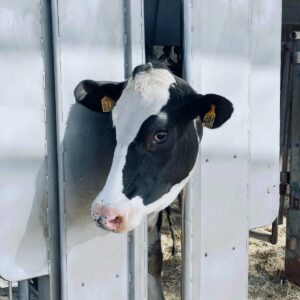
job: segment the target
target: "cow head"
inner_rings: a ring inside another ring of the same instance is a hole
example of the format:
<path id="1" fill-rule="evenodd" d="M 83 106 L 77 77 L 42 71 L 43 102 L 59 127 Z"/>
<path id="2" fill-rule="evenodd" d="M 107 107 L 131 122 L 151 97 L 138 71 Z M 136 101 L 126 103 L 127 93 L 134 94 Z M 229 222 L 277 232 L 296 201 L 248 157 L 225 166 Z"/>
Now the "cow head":
<path id="1" fill-rule="evenodd" d="M 116 137 L 116 146 L 111 169 L 104 187 L 93 202 L 91 210 L 93 219 L 104 229 L 116 232 L 125 232 L 131 230 L 140 224 L 144 216 L 160 211 L 169 205 L 175 199 L 190 177 L 197 158 L 200 139 L 195 124 L 196 118 L 210 128 L 217 128 L 229 119 L 233 111 L 232 103 L 223 97 L 214 94 L 202 95 L 198 94 L 183 80 L 174 76 L 165 68 L 151 64 L 147 64 L 136 67 L 128 81 L 117 83 L 86 80 L 79 83 L 75 90 L 75 95 L 77 102 L 96 112 L 103 113 L 112 111 L 112 119 Z"/>

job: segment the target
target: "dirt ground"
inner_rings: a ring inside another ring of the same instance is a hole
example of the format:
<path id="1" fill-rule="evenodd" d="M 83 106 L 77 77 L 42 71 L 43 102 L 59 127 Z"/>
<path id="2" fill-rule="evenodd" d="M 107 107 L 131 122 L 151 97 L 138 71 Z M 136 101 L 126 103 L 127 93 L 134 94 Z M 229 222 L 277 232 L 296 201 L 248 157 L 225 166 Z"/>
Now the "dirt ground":
<path id="1" fill-rule="evenodd" d="M 300 299 L 300 288 L 293 284 L 282 279 L 282 273 L 284 269 L 285 224 L 279 227 L 279 240 L 276 246 L 266 242 L 250 238 L 249 247 L 250 256 L 249 259 L 249 300 L 263 300 L 267 299 L 276 300 L 293 300 Z M 176 245 L 177 255 L 173 258 L 171 254 L 172 241 L 166 220 L 165 216 L 162 229 L 162 244 L 164 255 L 164 262 L 163 281 L 164 293 L 167 300 L 180 300 L 180 294 L 181 282 L 180 284 L 181 270 L 181 247 L 180 243 L 181 233 L 181 219 L 178 208 L 175 203 L 173 207 L 173 212 L 172 217 L 174 221 L 177 240 Z M 259 229 L 259 231 L 271 233 L 271 226 Z"/>

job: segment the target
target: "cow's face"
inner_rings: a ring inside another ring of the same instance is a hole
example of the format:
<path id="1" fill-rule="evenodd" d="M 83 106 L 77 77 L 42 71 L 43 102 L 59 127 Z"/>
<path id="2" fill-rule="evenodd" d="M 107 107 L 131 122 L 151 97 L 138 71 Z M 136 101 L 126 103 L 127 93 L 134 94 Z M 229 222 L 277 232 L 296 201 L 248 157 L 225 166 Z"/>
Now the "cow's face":
<path id="1" fill-rule="evenodd" d="M 194 122 L 197 118 L 211 128 L 217 128 L 230 118 L 233 111 L 232 104 L 226 99 L 220 96 L 212 94 L 206 95 L 199 95 L 184 81 L 174 76 L 166 69 L 148 64 L 137 67 L 127 82 L 115 83 L 107 83 L 88 80 L 83 81 L 75 88 L 75 96 L 77 101 L 88 108 L 101 113 L 112 110 L 112 120 L 116 135 L 116 147 L 110 172 L 104 187 L 92 204 L 91 212 L 94 219 L 102 228 L 116 232 L 126 232 L 139 225 L 144 216 L 164 209 L 175 199 L 190 177 L 197 157 L 200 140 Z M 116 105 L 112 109 L 112 103 Z"/>

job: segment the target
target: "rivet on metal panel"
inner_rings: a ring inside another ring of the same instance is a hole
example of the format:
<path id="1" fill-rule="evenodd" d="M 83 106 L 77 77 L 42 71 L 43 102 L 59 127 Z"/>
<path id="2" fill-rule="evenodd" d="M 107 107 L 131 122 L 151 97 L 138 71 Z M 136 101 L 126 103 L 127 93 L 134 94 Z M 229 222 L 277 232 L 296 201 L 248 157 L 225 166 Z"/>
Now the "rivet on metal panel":
<path id="1" fill-rule="evenodd" d="M 234 245 L 232 248 L 233 251 L 236 249 Z"/>
<path id="2" fill-rule="evenodd" d="M 297 246 L 297 240 L 296 236 L 290 236 L 287 240 L 287 245 L 286 245 L 289 250 L 296 250 Z"/>
<path id="3" fill-rule="evenodd" d="M 267 193 L 270 194 L 270 190 L 271 189 L 267 188 Z"/>
<path id="4" fill-rule="evenodd" d="M 206 159 L 205 162 L 208 162 L 210 160 Z"/>
<path id="5" fill-rule="evenodd" d="M 208 255 L 208 253 L 205 253 L 204 256 L 207 257 Z"/>
<path id="6" fill-rule="evenodd" d="M 233 155 L 233 158 L 237 158 L 237 155 Z"/>
<path id="7" fill-rule="evenodd" d="M 82 281 L 81 286 L 84 287 L 85 285 L 84 281 L 83 283 Z"/>
<path id="8" fill-rule="evenodd" d="M 119 274 L 115 274 L 117 275 L 114 277 L 119 278 Z"/>

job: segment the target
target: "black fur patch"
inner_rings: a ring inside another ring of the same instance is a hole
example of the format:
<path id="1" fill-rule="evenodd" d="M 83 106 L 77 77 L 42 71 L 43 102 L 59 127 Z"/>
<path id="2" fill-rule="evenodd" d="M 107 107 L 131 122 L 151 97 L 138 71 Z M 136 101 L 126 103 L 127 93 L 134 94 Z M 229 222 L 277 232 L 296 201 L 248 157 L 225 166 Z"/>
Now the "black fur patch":
<path id="1" fill-rule="evenodd" d="M 152 148 L 147 145 L 149 130 L 154 132 L 161 129 L 157 124 L 157 117 L 150 117 L 142 126 L 135 140 L 129 146 L 126 158 L 126 163 L 123 170 L 123 184 L 124 186 L 123 193 L 130 199 L 138 195 L 142 198 L 145 205 L 152 203 L 168 192 L 175 184 L 180 183 L 183 179 L 187 177 L 195 163 L 198 151 L 198 141 L 195 128 L 192 121 L 187 124 L 181 124 L 175 125 L 174 121 L 170 120 L 162 127 L 168 129 L 168 139 L 163 145 L 156 145 Z"/>

